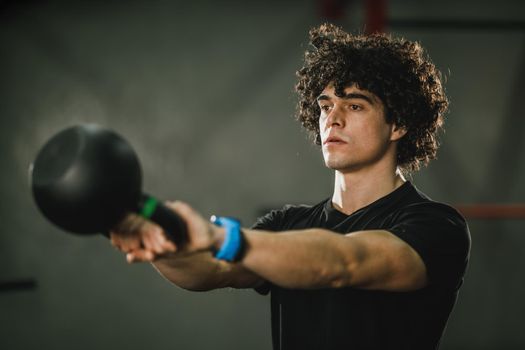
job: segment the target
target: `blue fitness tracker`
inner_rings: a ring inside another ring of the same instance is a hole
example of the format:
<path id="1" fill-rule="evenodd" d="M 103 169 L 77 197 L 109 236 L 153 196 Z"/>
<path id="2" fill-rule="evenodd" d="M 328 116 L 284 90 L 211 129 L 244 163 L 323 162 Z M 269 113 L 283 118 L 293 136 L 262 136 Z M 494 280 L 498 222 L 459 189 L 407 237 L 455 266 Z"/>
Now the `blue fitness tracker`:
<path id="1" fill-rule="evenodd" d="M 212 223 L 218 226 L 225 228 L 225 236 L 224 241 L 222 245 L 215 255 L 215 258 L 222 260 L 225 260 L 230 262 L 238 260 L 241 254 L 243 246 L 243 238 L 241 230 L 241 225 L 239 221 L 233 218 L 227 217 L 219 217 L 214 215 L 210 219 Z"/>

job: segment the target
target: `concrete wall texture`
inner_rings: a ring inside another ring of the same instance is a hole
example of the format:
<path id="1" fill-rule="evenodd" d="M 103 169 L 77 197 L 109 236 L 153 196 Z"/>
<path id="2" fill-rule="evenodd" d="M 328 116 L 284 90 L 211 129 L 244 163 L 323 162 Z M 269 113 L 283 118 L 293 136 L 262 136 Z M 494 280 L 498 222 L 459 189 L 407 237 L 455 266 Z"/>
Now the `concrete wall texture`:
<path id="1" fill-rule="evenodd" d="M 212 1 L 131 1 L 127 2 L 5 1 L 0 4 L 0 165 L 0 282 L 34 278 L 37 288 L 0 292 L 0 349 L 142 349 L 146 348 L 191 349 L 245 349 L 264 350 L 271 349 L 269 299 L 251 291 L 223 290 L 201 293 L 189 292 L 170 285 L 148 265 L 126 265 L 124 257 L 113 249 L 103 237 L 82 237 L 65 234 L 47 222 L 34 207 L 28 185 L 28 167 L 41 145 L 55 132 L 79 122 L 95 122 L 118 131 L 132 143 L 142 161 L 145 189 L 163 199 L 183 199 L 205 214 L 236 215 L 248 226 L 266 209 L 289 203 L 315 203 L 331 194 L 332 173 L 323 166 L 320 153 L 294 119 L 294 73 L 300 66 L 309 28 L 324 21 L 315 1 L 216 2 Z M 525 30 L 523 25 L 494 28 L 417 28 L 399 24 L 390 31 L 422 43 L 447 78 L 446 88 L 452 102 L 438 159 L 412 178 L 415 184 L 434 199 L 451 203 L 523 203 L 525 192 L 524 48 Z M 523 220 L 470 221 L 473 243 L 470 269 L 443 340 L 442 349 L 524 349 L 525 237 Z M 522 1 L 393 1 L 388 2 L 390 19 L 492 21 L 500 24 L 525 21 L 525 7 Z M 356 33 L 363 25 L 363 5 L 359 2 L 348 2 L 343 18 L 337 23 Z"/>

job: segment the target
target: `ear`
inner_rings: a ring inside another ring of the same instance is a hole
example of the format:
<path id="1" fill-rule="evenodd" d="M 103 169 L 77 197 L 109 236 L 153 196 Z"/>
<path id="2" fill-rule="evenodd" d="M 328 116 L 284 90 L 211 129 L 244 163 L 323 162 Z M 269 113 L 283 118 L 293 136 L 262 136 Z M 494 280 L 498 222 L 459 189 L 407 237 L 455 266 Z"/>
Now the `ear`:
<path id="1" fill-rule="evenodd" d="M 406 127 L 399 127 L 395 124 L 393 123 L 391 127 L 391 133 L 390 140 L 393 141 L 397 141 L 403 137 L 407 132 L 407 131 Z"/>

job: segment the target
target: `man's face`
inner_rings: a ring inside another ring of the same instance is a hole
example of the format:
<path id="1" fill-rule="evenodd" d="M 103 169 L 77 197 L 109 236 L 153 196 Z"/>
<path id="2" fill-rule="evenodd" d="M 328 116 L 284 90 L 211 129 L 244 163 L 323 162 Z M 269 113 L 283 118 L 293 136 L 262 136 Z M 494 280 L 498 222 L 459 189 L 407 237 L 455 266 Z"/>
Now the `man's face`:
<path id="1" fill-rule="evenodd" d="M 395 156 L 395 152 L 387 152 L 395 139 L 400 138 L 392 124 L 387 124 L 385 118 L 385 109 L 381 100 L 375 95 L 365 90 L 361 90 L 354 86 L 347 87 L 344 91 L 345 95 L 341 97 L 336 96 L 334 87 L 330 83 L 317 98 L 321 111 L 319 122 L 323 156 L 326 166 L 332 169 L 345 172 L 358 170 L 384 160 L 388 154 Z"/>

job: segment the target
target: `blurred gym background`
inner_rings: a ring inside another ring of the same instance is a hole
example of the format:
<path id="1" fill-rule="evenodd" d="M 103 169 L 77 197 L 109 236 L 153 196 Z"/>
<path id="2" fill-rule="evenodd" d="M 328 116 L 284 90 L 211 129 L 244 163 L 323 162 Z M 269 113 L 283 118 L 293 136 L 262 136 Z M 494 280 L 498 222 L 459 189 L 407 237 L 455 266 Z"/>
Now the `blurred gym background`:
<path id="1" fill-rule="evenodd" d="M 519 204 L 525 202 L 525 59 L 525 2 L 518 0 L 483 1 L 423 0 L 210 1 L 0 1 L 0 318 L 0 349 L 240 349 L 267 350 L 271 349 L 269 299 L 249 290 L 223 290 L 201 293 L 189 292 L 169 284 L 147 264 L 128 265 L 103 236 L 81 237 L 60 232 L 41 216 L 33 204 L 28 185 L 28 167 L 43 143 L 57 131 L 80 122 L 94 122 L 116 130 L 129 140 L 141 158 L 146 190 L 163 199 L 184 199 L 207 216 L 214 214 L 237 216 L 248 226 L 266 210 L 288 203 L 315 203 L 331 195 L 332 173 L 324 168 L 320 153 L 294 119 L 294 73 L 301 65 L 309 28 L 329 20 L 352 32 L 383 30 L 421 42 L 446 77 L 446 86 L 451 102 L 438 160 L 412 178 L 415 184 L 433 198 L 470 209 L 469 219 L 473 241 L 470 268 L 440 349 L 525 349 L 525 218 Z M 479 204 L 505 204 L 504 211 L 479 212 Z"/>

